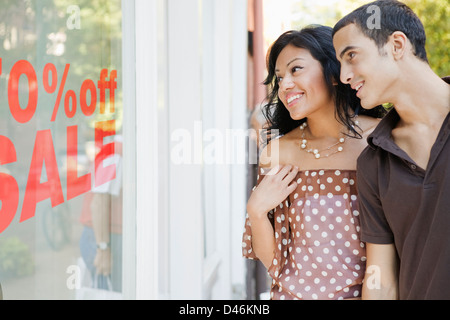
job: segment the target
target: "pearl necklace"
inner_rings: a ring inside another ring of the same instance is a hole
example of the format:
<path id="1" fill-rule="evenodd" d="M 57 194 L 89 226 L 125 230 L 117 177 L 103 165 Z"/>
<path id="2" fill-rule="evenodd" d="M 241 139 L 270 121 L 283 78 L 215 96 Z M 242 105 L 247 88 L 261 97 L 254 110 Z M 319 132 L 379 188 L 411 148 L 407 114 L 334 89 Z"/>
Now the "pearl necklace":
<path id="1" fill-rule="evenodd" d="M 305 140 L 305 130 L 304 130 L 307 126 L 307 125 L 306 121 L 300 125 L 300 130 L 302 130 L 301 142 L 300 145 L 301 149 L 308 153 L 312 153 L 314 155 L 315 159 L 321 159 L 319 158 L 324 157 L 326 158 L 330 156 L 343 151 L 343 146 L 342 146 L 345 142 L 345 138 L 343 137 L 339 138 L 339 140 L 335 143 L 325 148 L 320 150 L 312 148 L 307 149 L 309 148 L 307 146 L 308 142 L 306 138 Z M 330 150 L 336 146 L 339 145 L 333 152 L 324 155 L 320 154 L 324 151 Z"/>

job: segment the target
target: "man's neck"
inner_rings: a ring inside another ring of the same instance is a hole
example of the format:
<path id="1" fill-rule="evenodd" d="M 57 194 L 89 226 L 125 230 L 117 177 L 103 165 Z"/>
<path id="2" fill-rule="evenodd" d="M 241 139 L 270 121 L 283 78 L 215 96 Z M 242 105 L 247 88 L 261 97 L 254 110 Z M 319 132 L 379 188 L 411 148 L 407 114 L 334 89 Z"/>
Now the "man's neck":
<path id="1" fill-rule="evenodd" d="M 434 126 L 439 122 L 443 120 L 450 110 L 450 86 L 440 78 L 430 69 L 428 65 L 420 63 L 410 68 L 404 76 L 397 83 L 394 94 L 393 103 L 401 119 L 402 125 L 412 125 L 419 122 L 429 126 Z"/>
<path id="2" fill-rule="evenodd" d="M 393 140 L 400 148 L 406 152 L 415 163 L 424 169 L 427 168 L 432 147 L 436 140 L 440 129 L 444 121 L 450 110 L 450 86 L 440 78 L 427 66 L 424 63 L 422 67 L 412 68 L 396 83 L 396 89 L 398 93 L 393 101 L 396 110 L 400 117 L 400 120 L 391 132 Z"/>

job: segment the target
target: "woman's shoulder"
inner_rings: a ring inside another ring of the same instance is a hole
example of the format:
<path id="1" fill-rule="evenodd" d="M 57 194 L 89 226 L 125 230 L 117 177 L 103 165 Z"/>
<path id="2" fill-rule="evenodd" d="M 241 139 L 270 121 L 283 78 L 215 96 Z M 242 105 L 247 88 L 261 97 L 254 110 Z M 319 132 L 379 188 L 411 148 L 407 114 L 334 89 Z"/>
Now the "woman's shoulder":
<path id="1" fill-rule="evenodd" d="M 300 140 L 300 130 L 296 128 L 287 133 L 282 136 L 275 138 L 271 139 L 269 143 L 262 148 L 259 161 L 261 167 L 265 168 L 274 167 L 278 165 L 290 164 L 292 159 L 291 153 L 295 150 L 294 145 L 298 144 Z"/>

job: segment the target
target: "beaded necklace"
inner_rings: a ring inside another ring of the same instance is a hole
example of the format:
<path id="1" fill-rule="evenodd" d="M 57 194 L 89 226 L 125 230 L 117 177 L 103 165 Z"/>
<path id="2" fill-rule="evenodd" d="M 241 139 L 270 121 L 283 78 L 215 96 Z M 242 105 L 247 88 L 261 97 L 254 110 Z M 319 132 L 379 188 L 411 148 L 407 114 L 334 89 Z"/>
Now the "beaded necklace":
<path id="1" fill-rule="evenodd" d="M 346 139 L 343 137 L 339 138 L 337 142 L 327 147 L 322 149 L 308 148 L 308 141 L 305 137 L 305 129 L 307 126 L 307 122 L 305 122 L 300 125 L 300 129 L 302 132 L 300 147 L 304 152 L 310 153 L 314 155 L 315 159 L 326 158 L 343 151 L 343 143 L 344 145 Z M 323 151 L 328 151 L 334 149 L 332 148 L 336 148 L 331 152 L 326 154 L 322 154 Z"/>

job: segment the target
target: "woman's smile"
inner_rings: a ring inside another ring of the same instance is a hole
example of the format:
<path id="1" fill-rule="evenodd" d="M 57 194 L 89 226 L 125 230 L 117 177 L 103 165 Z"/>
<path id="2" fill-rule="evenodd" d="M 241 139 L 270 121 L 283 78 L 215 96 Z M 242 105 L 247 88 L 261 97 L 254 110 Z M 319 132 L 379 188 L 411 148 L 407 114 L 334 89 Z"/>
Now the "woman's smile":
<path id="1" fill-rule="evenodd" d="M 302 92 L 300 93 L 291 93 L 286 95 L 287 107 L 289 108 L 295 105 L 304 95 L 304 93 Z"/>

